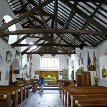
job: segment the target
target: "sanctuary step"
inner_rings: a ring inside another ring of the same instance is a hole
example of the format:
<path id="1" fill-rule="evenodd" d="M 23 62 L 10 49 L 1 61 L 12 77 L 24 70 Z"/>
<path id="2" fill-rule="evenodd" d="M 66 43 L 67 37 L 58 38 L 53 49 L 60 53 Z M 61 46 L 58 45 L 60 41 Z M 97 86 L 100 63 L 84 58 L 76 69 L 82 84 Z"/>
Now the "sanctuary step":
<path id="1" fill-rule="evenodd" d="M 46 85 L 42 88 L 45 90 L 58 90 L 59 89 L 58 85 Z M 40 87 L 37 87 L 38 90 L 40 90 Z"/>

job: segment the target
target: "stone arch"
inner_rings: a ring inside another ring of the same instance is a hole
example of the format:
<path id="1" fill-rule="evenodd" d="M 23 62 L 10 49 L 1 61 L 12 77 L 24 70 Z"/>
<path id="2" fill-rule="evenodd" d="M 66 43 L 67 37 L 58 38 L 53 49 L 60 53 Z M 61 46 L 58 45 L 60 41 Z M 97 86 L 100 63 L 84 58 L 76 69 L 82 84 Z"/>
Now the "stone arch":
<path id="1" fill-rule="evenodd" d="M 23 68 L 24 70 L 28 70 L 28 67 L 26 63 Z"/>
<path id="2" fill-rule="evenodd" d="M 10 66 L 9 79 L 9 84 L 12 84 L 12 82 L 16 81 L 16 77 L 17 79 L 20 74 L 20 64 L 18 60 L 19 59 L 14 59 L 11 64 Z"/>
<path id="3" fill-rule="evenodd" d="M 14 70 L 15 69 L 20 69 L 20 63 L 18 59 L 14 59 L 11 64 L 12 64 Z"/>
<path id="4" fill-rule="evenodd" d="M 23 68 L 23 79 L 27 80 L 25 79 L 27 79 L 28 69 L 28 65 L 26 63 Z"/>

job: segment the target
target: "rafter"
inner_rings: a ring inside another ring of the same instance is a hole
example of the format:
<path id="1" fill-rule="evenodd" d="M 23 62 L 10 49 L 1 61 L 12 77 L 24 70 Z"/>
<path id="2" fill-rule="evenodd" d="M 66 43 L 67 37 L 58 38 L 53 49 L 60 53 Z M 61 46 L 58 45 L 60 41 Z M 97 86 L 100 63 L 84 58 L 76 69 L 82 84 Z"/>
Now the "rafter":
<path id="1" fill-rule="evenodd" d="M 26 53 L 23 52 L 22 54 L 74 54 L 74 52 L 24 52 Z"/>
<path id="2" fill-rule="evenodd" d="M 31 15 L 36 13 L 37 10 L 39 10 L 45 6 L 53 1 L 54 0 L 47 0 L 45 1 L 38 6 L 35 7 L 30 10 L 31 11 L 26 12 L 22 15 L 20 15 L 11 21 L 5 24 L 0 27 L 1 30 L 5 30 L 6 28 L 11 26 L 12 25 L 17 23 L 23 19 Z"/>
<path id="3" fill-rule="evenodd" d="M 23 30 L 9 31 L 3 31 L 2 30 L 1 35 L 13 35 L 26 34 L 47 34 L 45 33 L 51 34 L 56 33 L 56 29 L 23 29 Z M 62 29 L 57 29 L 57 33 L 61 34 L 65 33 L 74 34 L 78 34 L 76 33 L 81 34 L 89 34 L 98 36 L 102 36 L 107 34 L 106 31 L 101 32 L 97 31 L 83 30 L 76 30 Z"/>
<path id="4" fill-rule="evenodd" d="M 55 0 L 54 7 L 54 17 L 55 25 L 55 29 L 57 29 L 58 17 L 58 0 Z"/>
<path id="5" fill-rule="evenodd" d="M 35 44 L 36 44 L 42 40 L 41 38 L 39 39 L 33 44 L 28 46 L 28 48 L 26 48 L 26 49 L 22 51 L 22 53 L 26 52 Z"/>
<path id="6" fill-rule="evenodd" d="M 28 37 L 28 35 L 22 37 L 12 44 L 13 45 L 14 44 L 16 44 L 20 43 L 20 42 Z"/>
<path id="7" fill-rule="evenodd" d="M 18 46 L 16 47 L 25 46 L 53 46 L 66 47 L 81 47 L 81 45 L 74 45 L 70 44 L 68 45 L 64 44 L 52 43 L 43 43 L 39 44 L 31 44 L 33 45 L 27 44 L 14 44 L 11 46 Z M 83 44 L 82 47 L 87 45 Z"/>
<path id="8" fill-rule="evenodd" d="M 94 25 L 98 28 L 102 30 L 103 31 L 107 32 L 107 28 L 106 28 L 102 25 L 92 18 L 91 18 L 82 11 L 77 7 L 75 7 L 77 6 L 72 4 L 68 1 L 62 0 L 60 1 L 62 2 L 68 6 L 68 7 L 72 9 L 78 14 L 86 20 L 87 20 L 88 23 L 92 23 Z"/>

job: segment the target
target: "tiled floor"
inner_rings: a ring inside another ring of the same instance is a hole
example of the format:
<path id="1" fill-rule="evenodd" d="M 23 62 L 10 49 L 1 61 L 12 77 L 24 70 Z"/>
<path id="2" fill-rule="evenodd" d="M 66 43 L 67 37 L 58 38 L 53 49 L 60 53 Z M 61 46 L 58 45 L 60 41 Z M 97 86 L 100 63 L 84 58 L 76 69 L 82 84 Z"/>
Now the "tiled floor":
<path id="1" fill-rule="evenodd" d="M 45 90 L 42 92 L 39 91 L 39 90 L 29 98 L 23 105 L 23 106 L 20 107 L 64 107 L 61 100 L 59 96 L 59 94 L 58 90 Z"/>

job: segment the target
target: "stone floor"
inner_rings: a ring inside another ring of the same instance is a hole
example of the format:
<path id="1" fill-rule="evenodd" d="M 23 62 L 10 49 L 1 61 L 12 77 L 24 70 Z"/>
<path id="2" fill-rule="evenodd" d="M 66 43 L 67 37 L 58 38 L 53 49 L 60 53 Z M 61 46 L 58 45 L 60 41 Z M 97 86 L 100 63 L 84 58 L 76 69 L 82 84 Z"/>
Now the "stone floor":
<path id="1" fill-rule="evenodd" d="M 21 107 L 64 107 L 61 100 L 59 96 L 59 94 L 58 90 L 45 90 L 42 92 L 40 92 L 39 90 L 29 98 Z"/>

